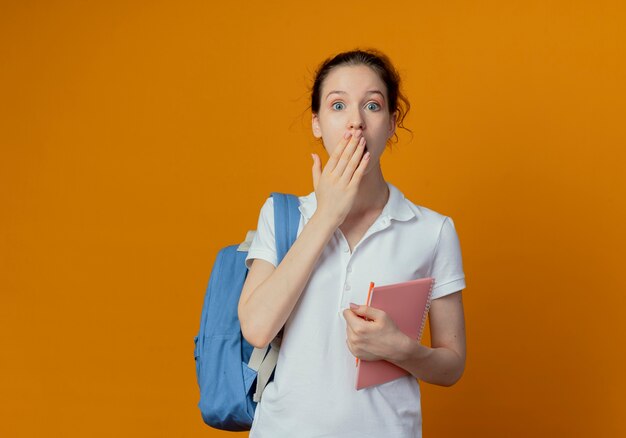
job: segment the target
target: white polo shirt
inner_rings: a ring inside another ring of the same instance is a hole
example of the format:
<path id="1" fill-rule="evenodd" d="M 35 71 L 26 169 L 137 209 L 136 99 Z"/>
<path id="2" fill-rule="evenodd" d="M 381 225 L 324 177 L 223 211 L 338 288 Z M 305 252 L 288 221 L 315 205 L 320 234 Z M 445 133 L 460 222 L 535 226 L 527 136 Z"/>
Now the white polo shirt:
<path id="1" fill-rule="evenodd" d="M 421 412 L 419 384 L 415 378 L 407 376 L 385 384 L 357 391 L 354 387 L 356 374 L 355 359 L 346 345 L 346 324 L 342 312 L 351 302 L 365 304 L 370 280 L 378 286 L 432 276 L 436 280 L 432 299 L 465 289 L 465 282 L 459 242 L 452 219 L 424 207 L 413 204 L 392 184 L 387 183 L 390 191 L 389 199 L 380 215 L 351 252 L 343 234 L 338 228 L 324 249 L 296 306 L 286 323 L 274 380 L 268 384 L 257 407 L 250 438 L 337 437 L 346 438 L 421 437 Z M 246 259 L 247 267 L 256 257 L 277 265 L 274 235 L 273 200 L 270 196 L 261 209 L 257 231 Z M 306 196 L 299 197 L 301 216 L 298 235 L 317 208 L 315 191 Z"/>

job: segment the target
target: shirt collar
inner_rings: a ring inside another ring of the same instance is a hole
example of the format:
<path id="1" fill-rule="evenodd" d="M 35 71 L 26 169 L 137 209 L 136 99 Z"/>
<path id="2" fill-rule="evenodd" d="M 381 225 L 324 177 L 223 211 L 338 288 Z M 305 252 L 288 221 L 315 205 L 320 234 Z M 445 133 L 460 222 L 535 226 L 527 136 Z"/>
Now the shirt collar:
<path id="1" fill-rule="evenodd" d="M 409 202 L 399 190 L 389 182 L 386 182 L 389 189 L 389 198 L 379 217 L 387 217 L 390 219 L 401 221 L 407 221 L 417 216 L 416 212 L 409 204 Z M 317 202 L 315 192 L 312 192 L 308 195 L 299 197 L 300 203 L 299 210 L 308 221 L 311 218 L 317 207 Z"/>

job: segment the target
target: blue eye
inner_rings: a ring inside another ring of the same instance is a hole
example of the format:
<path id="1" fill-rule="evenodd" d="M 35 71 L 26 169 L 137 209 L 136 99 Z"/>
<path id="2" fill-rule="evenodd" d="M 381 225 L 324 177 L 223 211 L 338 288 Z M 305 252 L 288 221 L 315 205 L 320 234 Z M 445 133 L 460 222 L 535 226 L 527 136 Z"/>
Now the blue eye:
<path id="1" fill-rule="evenodd" d="M 368 109 L 373 110 L 371 111 L 376 111 L 380 110 L 380 106 L 378 103 L 374 102 L 369 102 L 367 105 Z M 372 107 L 373 105 L 373 109 Z"/>
<path id="2" fill-rule="evenodd" d="M 334 104 L 333 102 L 332 108 L 336 110 L 342 110 L 345 105 L 341 102 L 335 102 Z M 342 107 L 339 108 L 337 107 L 338 105 Z"/>

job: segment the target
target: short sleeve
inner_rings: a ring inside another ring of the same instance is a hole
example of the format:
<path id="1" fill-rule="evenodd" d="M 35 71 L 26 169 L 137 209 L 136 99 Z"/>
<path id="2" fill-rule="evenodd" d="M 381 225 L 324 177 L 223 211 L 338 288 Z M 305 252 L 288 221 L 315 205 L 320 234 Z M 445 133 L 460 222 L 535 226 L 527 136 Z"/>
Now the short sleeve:
<path id="1" fill-rule="evenodd" d="M 245 260 L 246 267 L 249 269 L 254 258 L 262 259 L 272 264 L 277 267 L 277 258 L 274 229 L 274 213 L 273 198 L 269 197 L 265 202 L 261 209 L 257 225 L 257 229 L 249 249 L 248 254 Z"/>
<path id="2" fill-rule="evenodd" d="M 465 288 L 465 282 L 460 245 L 453 221 L 450 217 L 446 217 L 441 227 L 440 234 L 433 258 L 431 270 L 431 276 L 435 278 L 435 285 L 432 294 L 432 299 L 436 299 L 461 290 Z"/>

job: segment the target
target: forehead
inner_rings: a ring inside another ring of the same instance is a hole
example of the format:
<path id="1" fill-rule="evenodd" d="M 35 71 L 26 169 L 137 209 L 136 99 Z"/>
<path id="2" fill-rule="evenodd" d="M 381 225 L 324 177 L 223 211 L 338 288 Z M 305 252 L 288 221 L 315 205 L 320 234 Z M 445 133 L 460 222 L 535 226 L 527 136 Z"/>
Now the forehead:
<path id="1" fill-rule="evenodd" d="M 325 79 L 322 85 L 322 98 L 323 100 L 330 91 L 343 91 L 349 94 L 364 94 L 368 91 L 375 90 L 381 91 L 386 98 L 388 90 L 376 71 L 369 67 L 364 65 L 358 65 L 356 66 L 345 66 L 337 67 L 331 70 Z"/>

